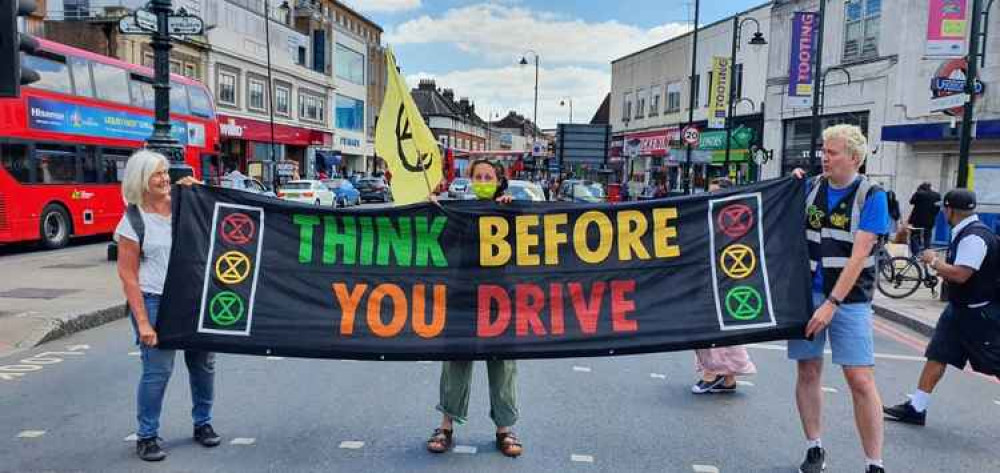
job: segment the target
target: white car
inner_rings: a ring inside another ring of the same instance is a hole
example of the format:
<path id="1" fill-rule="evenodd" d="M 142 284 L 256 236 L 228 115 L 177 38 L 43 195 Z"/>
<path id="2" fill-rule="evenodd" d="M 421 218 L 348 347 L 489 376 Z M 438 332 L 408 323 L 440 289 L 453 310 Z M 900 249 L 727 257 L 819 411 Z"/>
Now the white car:
<path id="1" fill-rule="evenodd" d="M 529 181 L 519 180 L 509 180 L 506 194 L 511 195 L 514 200 L 521 201 L 527 201 L 542 202 L 546 201 L 543 189 L 538 185 Z"/>
<path id="2" fill-rule="evenodd" d="M 276 197 L 276 195 L 265 187 L 261 182 L 257 180 L 239 173 L 231 173 L 224 176 L 220 180 L 221 187 L 235 189 L 271 197 Z"/>
<path id="3" fill-rule="evenodd" d="M 471 183 L 469 179 L 460 177 L 453 180 L 451 184 L 448 189 L 448 196 L 452 198 L 461 198 L 467 193 L 471 192 Z"/>
<path id="4" fill-rule="evenodd" d="M 336 198 L 334 193 L 320 181 L 316 180 L 294 180 L 286 183 L 278 192 L 278 197 L 284 200 L 301 203 L 328 206 L 334 206 Z"/>

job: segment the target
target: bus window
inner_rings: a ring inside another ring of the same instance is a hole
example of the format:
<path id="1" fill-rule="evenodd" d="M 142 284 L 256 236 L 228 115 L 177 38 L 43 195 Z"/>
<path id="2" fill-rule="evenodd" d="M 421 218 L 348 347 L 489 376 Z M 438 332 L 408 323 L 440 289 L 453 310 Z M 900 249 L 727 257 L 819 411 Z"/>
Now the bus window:
<path id="1" fill-rule="evenodd" d="M 130 84 L 132 100 L 132 105 L 138 107 L 153 110 L 155 102 L 155 92 L 151 83 L 148 82 L 146 78 L 133 75 L 130 80 Z"/>
<path id="2" fill-rule="evenodd" d="M 191 104 L 191 113 L 196 116 L 210 119 L 214 119 L 214 113 L 211 101 L 204 89 L 193 86 L 187 86 Z"/>
<path id="3" fill-rule="evenodd" d="M 174 113 L 189 115 L 190 113 L 190 108 L 188 104 L 188 99 L 187 88 L 182 84 L 171 82 L 170 97 L 170 104 L 171 112 Z"/>
<path id="4" fill-rule="evenodd" d="M 102 171 L 101 176 L 103 183 L 121 183 L 124 177 L 125 168 L 128 158 L 133 154 L 134 150 L 122 148 L 102 148 L 99 150 L 100 156 L 100 167 Z"/>
<path id="5" fill-rule="evenodd" d="M 67 66 L 64 58 L 54 56 L 50 57 L 48 56 L 44 57 L 35 55 L 23 55 L 23 67 L 34 69 L 40 75 L 41 79 L 30 85 L 33 87 L 72 95 L 73 91 L 69 68 Z"/>
<path id="6" fill-rule="evenodd" d="M 13 178 L 22 183 L 31 183 L 31 168 L 27 144 L 0 143 L 0 162 L 2 166 Z"/>
<path id="7" fill-rule="evenodd" d="M 92 98 L 96 97 L 90 70 L 90 63 L 86 59 L 74 57 L 70 57 L 71 72 L 73 76 L 73 80 L 75 85 L 76 95 L 83 97 Z"/>
<path id="8" fill-rule="evenodd" d="M 92 146 L 87 146 L 85 147 L 81 147 L 81 153 L 78 155 L 81 161 L 82 171 L 82 183 L 99 183 L 99 177 L 96 148 Z"/>
<path id="9" fill-rule="evenodd" d="M 46 184 L 62 184 L 77 182 L 77 150 L 75 146 L 71 146 L 47 144 L 38 144 L 35 148 L 35 160 L 37 164 L 36 182 Z"/>
<path id="10" fill-rule="evenodd" d="M 127 72 L 120 68 L 101 63 L 95 62 L 92 65 L 93 76 L 97 93 L 99 99 L 113 101 L 125 104 L 130 104 L 128 77 Z"/>

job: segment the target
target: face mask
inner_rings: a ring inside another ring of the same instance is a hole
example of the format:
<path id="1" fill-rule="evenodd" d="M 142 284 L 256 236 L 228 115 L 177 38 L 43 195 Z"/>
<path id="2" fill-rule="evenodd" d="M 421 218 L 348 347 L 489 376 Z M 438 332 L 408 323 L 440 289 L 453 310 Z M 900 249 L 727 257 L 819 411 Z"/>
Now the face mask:
<path id="1" fill-rule="evenodd" d="M 494 182 L 474 182 L 472 185 L 472 190 L 478 199 L 493 199 L 494 196 L 497 190 L 498 184 Z"/>

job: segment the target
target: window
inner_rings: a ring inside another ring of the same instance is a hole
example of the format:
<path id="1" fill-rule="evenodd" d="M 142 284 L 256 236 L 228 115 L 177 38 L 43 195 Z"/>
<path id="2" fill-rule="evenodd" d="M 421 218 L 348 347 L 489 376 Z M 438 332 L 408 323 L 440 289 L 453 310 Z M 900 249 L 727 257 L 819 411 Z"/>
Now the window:
<path id="1" fill-rule="evenodd" d="M 188 94 L 190 99 L 191 111 L 192 114 L 198 116 L 211 119 L 214 118 L 214 112 L 210 98 L 205 89 L 197 86 L 189 85 L 188 88 Z"/>
<path id="2" fill-rule="evenodd" d="M 185 65 L 185 69 L 184 74 L 185 76 L 196 80 L 200 78 L 197 72 L 197 68 L 195 64 L 187 63 Z"/>
<path id="3" fill-rule="evenodd" d="M 92 62 L 92 69 L 95 87 L 99 99 L 113 101 L 125 104 L 129 104 L 131 100 L 129 94 L 129 77 L 127 72 L 123 69 L 97 62 Z"/>
<path id="4" fill-rule="evenodd" d="M 237 98 L 238 96 L 237 86 L 238 82 L 238 72 L 220 69 L 218 73 L 218 80 L 217 91 L 219 103 L 234 106 L 238 106 Z"/>
<path id="5" fill-rule="evenodd" d="M 64 184 L 77 182 L 77 148 L 73 146 L 46 144 L 39 144 L 35 146 L 36 182 L 44 184 Z"/>
<path id="6" fill-rule="evenodd" d="M 130 79 L 130 85 L 132 101 L 132 106 L 149 109 L 153 109 L 155 105 L 155 93 L 150 79 L 142 76 L 132 75 Z"/>
<path id="7" fill-rule="evenodd" d="M 0 143 L 0 163 L 4 169 L 16 180 L 23 183 L 31 183 L 31 163 L 27 145 L 23 144 L 4 143 Z"/>
<path id="8" fill-rule="evenodd" d="M 170 62 L 170 73 L 172 74 L 176 74 L 180 75 L 182 72 L 182 64 L 180 61 L 172 60 Z"/>
<path id="9" fill-rule="evenodd" d="M 123 181 L 125 172 L 125 167 L 128 159 L 134 151 L 130 149 L 122 148 L 99 148 L 97 152 L 99 160 L 99 168 L 101 172 L 100 180 L 104 183 L 119 183 Z"/>
<path id="10" fill-rule="evenodd" d="M 265 112 L 267 110 L 266 103 L 266 85 L 264 80 L 260 78 L 252 76 L 248 74 L 247 83 L 247 105 L 249 109 Z"/>
<path id="11" fill-rule="evenodd" d="M 704 107 L 708 107 L 711 101 L 711 96 L 710 98 L 713 76 L 713 71 L 707 71 L 706 83 L 704 88 L 706 91 L 706 96 L 704 102 Z M 700 87 L 698 96 L 699 95 L 698 99 L 700 100 Z"/>
<path id="12" fill-rule="evenodd" d="M 735 95 L 734 99 L 737 100 L 743 98 L 743 71 L 744 65 L 739 63 L 734 65 L 733 77 L 735 81 Z"/>
<path id="13" fill-rule="evenodd" d="M 80 96 L 93 98 L 95 95 L 93 80 L 91 75 L 89 62 L 86 59 L 71 57 L 70 60 L 71 71 L 73 76 L 73 80 L 75 85 L 76 95 Z"/>
<path id="14" fill-rule="evenodd" d="M 364 131 L 364 101 L 343 96 L 338 94 L 336 98 L 336 128 L 360 132 Z"/>
<path id="15" fill-rule="evenodd" d="M 675 113 L 680 111 L 681 105 L 681 92 L 682 86 L 680 82 L 675 82 L 667 85 L 667 106 L 666 113 Z"/>
<path id="16" fill-rule="evenodd" d="M 275 84 L 275 101 L 274 105 L 276 114 L 287 116 L 290 116 L 291 85 L 285 84 Z"/>
<path id="17" fill-rule="evenodd" d="M 317 94 L 303 91 L 299 95 L 299 116 L 301 119 L 319 122 L 325 122 L 325 99 Z"/>
<path id="18" fill-rule="evenodd" d="M 636 94 L 636 110 L 635 119 L 642 119 L 645 115 L 646 93 L 645 89 L 639 89 Z"/>
<path id="19" fill-rule="evenodd" d="M 693 82 L 693 89 L 692 93 L 693 99 L 693 105 L 696 109 L 699 105 L 700 96 L 700 81 L 701 77 L 700 74 L 695 74 Z"/>
<path id="20" fill-rule="evenodd" d="M 154 54 L 149 52 L 143 53 L 142 64 L 144 67 L 154 68 L 155 62 L 155 58 Z"/>
<path id="21" fill-rule="evenodd" d="M 649 116 L 655 116 L 659 114 L 659 110 L 661 98 L 661 89 L 658 85 L 654 87 L 651 87 L 651 98 L 649 108 Z"/>
<path id="22" fill-rule="evenodd" d="M 307 62 L 306 60 L 307 54 L 307 49 L 303 46 L 298 46 L 297 51 L 297 57 L 296 64 L 305 67 Z"/>
<path id="23" fill-rule="evenodd" d="M 97 161 L 96 148 L 93 146 L 88 146 L 84 147 L 81 147 L 78 156 L 82 173 L 82 183 L 98 183 L 99 181 L 98 165 Z"/>
<path id="24" fill-rule="evenodd" d="M 171 113 L 175 113 L 188 115 L 191 113 L 188 99 L 187 88 L 183 85 L 176 82 L 171 82 L 170 95 L 170 107 Z"/>
<path id="25" fill-rule="evenodd" d="M 878 56 L 878 44 L 880 29 L 881 6 L 882 0 L 845 0 L 845 34 L 843 56 L 843 62 L 861 60 Z"/>
<path id="26" fill-rule="evenodd" d="M 353 50 L 337 42 L 336 55 L 336 69 L 337 77 L 359 85 L 364 85 L 364 68 L 365 66 L 364 55 Z"/>
<path id="27" fill-rule="evenodd" d="M 631 119 L 632 103 L 632 97 L 630 92 L 626 92 L 624 95 L 622 115 L 623 121 L 627 122 Z"/>
<path id="28" fill-rule="evenodd" d="M 40 76 L 40 80 L 32 84 L 31 87 L 67 94 L 73 94 L 73 87 L 69 69 L 66 64 L 65 58 L 54 56 L 23 55 L 23 67 L 34 69 Z"/>

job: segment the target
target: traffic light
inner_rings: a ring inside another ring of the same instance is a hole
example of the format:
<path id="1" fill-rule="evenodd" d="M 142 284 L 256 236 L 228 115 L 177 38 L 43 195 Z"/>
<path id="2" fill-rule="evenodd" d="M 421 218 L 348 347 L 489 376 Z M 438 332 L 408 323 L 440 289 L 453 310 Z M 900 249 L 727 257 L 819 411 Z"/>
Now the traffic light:
<path id="1" fill-rule="evenodd" d="M 35 71 L 21 65 L 21 52 L 32 53 L 38 48 L 38 42 L 30 35 L 18 32 L 18 18 L 33 13 L 36 9 L 36 0 L 0 0 L 0 57 L 0 65 L 11 65 L 0 69 L 0 97 L 15 97 L 19 96 L 21 85 L 26 85 L 40 80 L 39 74 Z"/>

